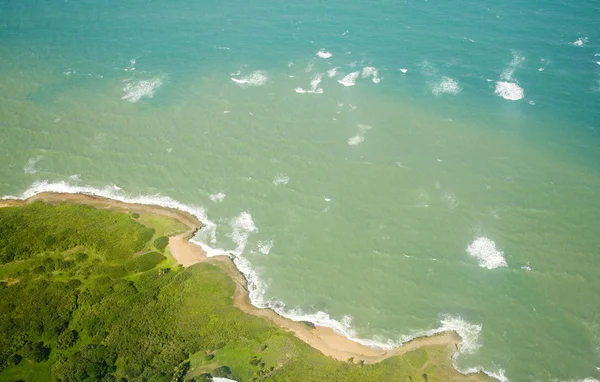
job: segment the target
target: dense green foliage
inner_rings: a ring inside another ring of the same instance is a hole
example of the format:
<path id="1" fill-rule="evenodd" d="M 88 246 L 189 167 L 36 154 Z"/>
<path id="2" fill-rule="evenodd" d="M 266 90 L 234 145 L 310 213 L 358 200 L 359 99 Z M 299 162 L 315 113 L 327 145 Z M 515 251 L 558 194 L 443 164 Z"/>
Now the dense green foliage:
<path id="1" fill-rule="evenodd" d="M 101 210 L 79 205 L 47 205 L 39 202 L 20 207 L 0 208 L 0 251 L 4 263 L 0 268 L 0 381 L 24 380 L 29 381 L 199 381 L 210 380 L 210 376 L 224 376 L 238 380 L 316 381 L 343 380 L 402 380 L 422 381 L 425 374 L 429 381 L 451 380 L 447 360 L 442 361 L 442 350 L 437 348 L 422 349 L 375 365 L 350 364 L 325 357 L 299 340 L 263 319 L 247 315 L 232 306 L 233 282 L 222 269 L 209 264 L 198 264 L 189 268 L 171 267 L 172 261 L 152 248 L 162 251 L 154 236 L 162 235 L 159 223 L 153 230 L 140 224 L 144 217 L 135 220 L 126 214 Z"/>

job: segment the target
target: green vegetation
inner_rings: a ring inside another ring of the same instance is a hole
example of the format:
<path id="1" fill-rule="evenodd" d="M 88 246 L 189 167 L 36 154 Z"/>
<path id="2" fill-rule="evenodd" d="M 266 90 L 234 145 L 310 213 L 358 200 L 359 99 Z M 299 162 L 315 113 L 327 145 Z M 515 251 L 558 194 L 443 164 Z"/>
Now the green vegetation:
<path id="1" fill-rule="evenodd" d="M 0 208 L 0 345 L 0 381 L 208 381 L 212 375 L 244 381 L 268 380 L 273 381 L 409 381 L 449 381 L 457 378 L 443 349 L 435 347 L 425 348 L 373 365 L 365 365 L 358 359 L 351 363 L 337 361 L 322 354 L 264 319 L 248 315 L 232 306 L 234 283 L 220 267 L 204 263 L 185 269 L 174 264 L 165 248 L 163 236 L 181 232 L 181 224 L 158 216 L 136 216 L 79 205 L 63 204 L 55 206 L 37 202 L 25 206 Z"/>

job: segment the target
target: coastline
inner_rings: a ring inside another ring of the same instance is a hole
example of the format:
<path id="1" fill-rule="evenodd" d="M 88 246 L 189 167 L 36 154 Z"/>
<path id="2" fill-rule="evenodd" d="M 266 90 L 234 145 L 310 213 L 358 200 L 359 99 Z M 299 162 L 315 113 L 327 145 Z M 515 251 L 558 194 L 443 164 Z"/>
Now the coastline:
<path id="1" fill-rule="evenodd" d="M 388 350 L 368 347 L 337 333 L 331 328 L 288 319 L 268 308 L 259 308 L 251 304 L 248 292 L 246 279 L 236 266 L 230 256 L 225 254 L 218 256 L 208 257 L 206 253 L 200 246 L 189 241 L 197 231 L 203 227 L 203 223 L 191 213 L 174 208 L 156 205 L 128 203 L 100 196 L 82 193 L 69 193 L 41 192 L 24 199 L 8 199 L 0 200 L 0 207 L 18 206 L 38 201 L 55 204 L 64 202 L 89 205 L 101 209 L 107 209 L 130 213 L 139 212 L 154 214 L 176 220 L 188 227 L 188 232 L 169 237 L 169 249 L 176 262 L 185 267 L 198 263 L 205 262 L 219 267 L 229 275 L 236 285 L 233 301 L 234 306 L 248 314 L 265 318 L 285 330 L 293 333 L 296 337 L 325 355 L 343 361 L 353 358 L 357 362 L 376 363 L 395 356 L 399 356 L 425 346 L 439 346 L 443 348 L 445 357 L 452 366 L 452 358 L 457 353 L 461 343 L 461 337 L 454 331 L 446 331 L 431 336 L 419 337 L 405 343 L 401 346 Z M 461 380 L 474 381 L 497 380 L 482 371 L 465 375 L 456 369 L 457 376 L 462 376 Z"/>

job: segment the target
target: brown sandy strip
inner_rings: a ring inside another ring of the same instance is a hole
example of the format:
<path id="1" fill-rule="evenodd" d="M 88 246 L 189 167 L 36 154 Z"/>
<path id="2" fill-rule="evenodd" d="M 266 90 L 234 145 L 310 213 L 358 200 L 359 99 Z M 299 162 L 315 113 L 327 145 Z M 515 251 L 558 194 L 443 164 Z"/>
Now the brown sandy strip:
<path id="1" fill-rule="evenodd" d="M 69 194 L 44 192 L 25 200 L 6 200 L 0 201 L 0 207 L 17 206 L 30 203 L 37 200 L 53 204 L 65 202 L 91 205 L 95 207 L 128 212 L 147 212 L 175 219 L 188 227 L 189 231 L 177 236 L 170 237 L 169 248 L 176 261 L 185 267 L 205 261 L 211 264 L 221 267 L 235 281 L 236 289 L 233 298 L 234 305 L 246 313 L 265 318 L 282 328 L 292 332 L 301 340 L 326 355 L 344 361 L 352 357 L 357 361 L 362 360 L 366 363 L 376 363 L 393 356 L 399 356 L 423 346 L 442 346 L 446 349 L 448 360 L 456 351 L 460 343 L 460 337 L 454 332 L 450 331 L 427 337 L 420 337 L 391 350 L 385 350 L 373 348 L 355 342 L 337 333 L 331 328 L 319 326 L 312 327 L 304 323 L 290 320 L 279 315 L 270 309 L 261 309 L 252 305 L 249 298 L 246 279 L 239 271 L 229 256 L 207 257 L 205 252 L 198 246 L 189 241 L 196 231 L 202 227 L 202 223 L 194 216 L 186 212 L 175 209 L 154 205 L 131 204 L 96 196 L 84 194 Z M 480 373 L 466 375 L 460 380 L 470 380 L 477 381 L 494 379 L 480 372 Z"/>

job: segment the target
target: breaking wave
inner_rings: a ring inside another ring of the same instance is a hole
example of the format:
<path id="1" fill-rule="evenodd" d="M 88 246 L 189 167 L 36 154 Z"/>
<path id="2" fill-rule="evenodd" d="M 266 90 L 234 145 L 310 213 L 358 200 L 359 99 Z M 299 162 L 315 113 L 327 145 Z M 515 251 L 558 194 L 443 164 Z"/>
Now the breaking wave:
<path id="1" fill-rule="evenodd" d="M 503 252 L 497 249 L 494 241 L 486 237 L 477 237 L 467 248 L 467 252 L 478 260 L 480 267 L 491 269 L 502 267 L 507 267 Z"/>
<path id="2" fill-rule="evenodd" d="M 319 57 L 325 59 L 331 58 L 333 55 L 333 54 L 329 52 L 323 48 L 324 49 L 321 49 L 315 54 Z"/>
<path id="3" fill-rule="evenodd" d="M 231 80 L 238 84 L 242 86 L 260 86 L 265 85 L 268 80 L 267 72 L 263 71 L 257 70 L 245 76 L 231 77 Z"/>
<path id="4" fill-rule="evenodd" d="M 515 83 L 502 81 L 498 81 L 496 84 L 495 94 L 498 95 L 507 100 L 515 101 L 524 98 L 524 90 L 520 86 Z"/>
<path id="5" fill-rule="evenodd" d="M 356 81 L 359 76 L 361 72 L 360 71 L 356 71 L 347 75 L 337 82 L 347 87 L 356 85 Z"/>
<path id="6" fill-rule="evenodd" d="M 496 82 L 495 94 L 500 96 L 505 99 L 513 101 L 524 98 L 524 89 L 519 86 L 517 82 L 513 77 L 516 69 L 520 67 L 526 58 L 513 51 L 513 58 L 507 67 L 502 73 L 500 77 L 501 81 Z"/>

